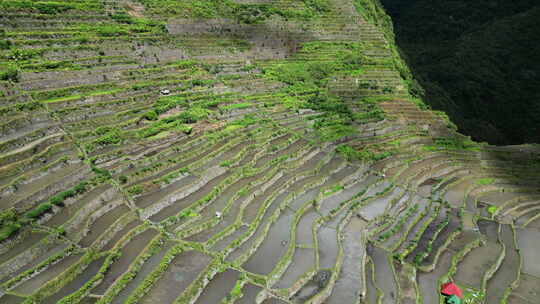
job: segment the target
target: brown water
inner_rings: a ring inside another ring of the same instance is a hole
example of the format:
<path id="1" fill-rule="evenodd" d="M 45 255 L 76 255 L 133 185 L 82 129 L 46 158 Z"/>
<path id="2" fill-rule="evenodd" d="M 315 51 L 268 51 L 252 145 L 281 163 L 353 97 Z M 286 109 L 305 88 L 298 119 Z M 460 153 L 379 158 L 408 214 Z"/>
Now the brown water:
<path id="1" fill-rule="evenodd" d="M 99 186 L 85 194 L 80 198 L 76 198 L 76 202 L 67 206 L 63 207 L 60 211 L 50 218 L 44 225 L 50 227 L 54 227 L 59 226 L 65 223 L 75 215 L 76 215 L 78 211 L 100 195 L 112 187 L 112 186 L 107 184 Z"/>
<path id="2" fill-rule="evenodd" d="M 249 177 L 243 178 L 229 186 L 225 188 L 222 192 L 212 203 L 204 208 L 200 213 L 201 217 L 197 222 L 203 222 L 210 219 L 215 217 L 215 212 L 220 212 L 223 214 L 224 209 L 227 205 L 232 197 L 238 193 L 238 191 L 249 184 L 256 181 L 264 176 L 269 170 L 269 169 L 262 172 Z"/>
<path id="3" fill-rule="evenodd" d="M 108 241 L 102 250 L 105 251 L 112 249 L 122 237 L 123 237 L 130 231 L 143 223 L 139 220 L 134 220 L 130 222 L 125 226 L 125 227 L 116 233 L 115 234 L 112 239 Z"/>
<path id="4" fill-rule="evenodd" d="M 320 270 L 305 284 L 301 288 L 292 298 L 292 303 L 304 303 L 315 295 L 322 290 L 327 287 L 332 274 L 332 272 L 328 270 Z"/>
<path id="5" fill-rule="evenodd" d="M 449 239 L 451 235 L 459 229 L 459 219 L 457 215 L 457 210 L 452 210 L 452 215 L 450 216 L 450 220 L 448 224 L 441 230 L 437 236 L 436 240 L 432 244 L 432 250 L 430 254 L 426 257 L 423 263 L 425 265 L 430 265 L 434 262 L 437 252 L 441 250 L 441 248 L 445 242 Z"/>
<path id="6" fill-rule="evenodd" d="M 179 189 L 188 185 L 194 182 L 199 178 L 193 175 L 188 175 L 156 191 L 140 196 L 135 199 L 135 203 L 137 207 L 141 208 L 145 208 L 159 201 L 168 195 Z"/>
<path id="7" fill-rule="evenodd" d="M 383 214 L 386 209 L 390 207 L 390 204 L 393 200 L 398 198 L 402 192 L 402 188 L 396 187 L 388 193 L 381 197 L 377 197 L 375 200 L 370 201 L 368 205 L 361 208 L 359 212 L 364 218 L 368 220 L 372 220 Z"/>
<path id="8" fill-rule="evenodd" d="M 367 252 L 370 256 L 374 264 L 375 268 L 375 281 L 377 285 L 383 292 L 382 304 L 392 304 L 396 303 L 397 295 L 397 285 L 393 273 L 392 266 L 389 261 L 389 257 L 387 252 L 379 248 L 374 246 L 368 245 Z"/>
<path id="9" fill-rule="evenodd" d="M 374 269 L 373 264 L 370 260 L 366 265 L 366 285 L 367 291 L 366 289 L 365 303 L 368 304 L 376 304 L 379 296 L 378 293 L 379 293 L 375 284 L 373 273 Z"/>
<path id="10" fill-rule="evenodd" d="M 447 273 L 451 265 L 452 256 L 456 253 L 450 250 L 445 250 L 438 261 L 438 263 L 432 272 L 424 272 L 418 271 L 418 286 L 423 299 L 424 304 L 438 303 L 439 299 L 439 284 L 438 280 Z"/>
<path id="11" fill-rule="evenodd" d="M 494 264 L 499 256 L 501 248 L 500 245 L 493 241 L 489 241 L 483 246 L 476 248 L 469 252 L 457 266 L 457 270 L 454 276 L 455 281 L 461 284 L 467 285 L 477 289 L 481 289 L 482 278 L 487 270 Z"/>
<path id="12" fill-rule="evenodd" d="M 337 241 L 338 233 L 334 225 L 338 225 L 340 218 L 336 216 L 335 220 L 334 220 L 320 227 L 317 232 L 318 241 L 319 261 L 319 268 L 324 269 L 333 268 L 336 262 L 338 251 L 338 245 Z"/>
<path id="13" fill-rule="evenodd" d="M 292 228 L 291 226 L 294 219 L 294 213 L 287 209 L 281 213 L 279 218 L 273 223 L 264 240 L 253 255 L 243 264 L 243 268 L 251 272 L 259 274 L 267 274 L 272 271 L 281 257 L 288 249 Z"/>
<path id="14" fill-rule="evenodd" d="M 173 243 L 166 243 L 159 251 L 146 260 L 142 266 L 139 271 L 135 276 L 113 300 L 112 303 L 115 304 L 121 304 L 125 302 L 129 296 L 158 265 L 168 250 L 172 247 Z"/>
<path id="15" fill-rule="evenodd" d="M 134 237 L 132 240 L 121 249 L 121 256 L 111 265 L 103 278 L 101 283 L 92 290 L 92 293 L 100 295 L 104 294 L 107 290 L 121 274 L 125 272 L 134 260 L 158 233 L 157 230 L 149 229 Z"/>
<path id="16" fill-rule="evenodd" d="M 313 246 L 314 242 L 314 237 L 312 229 L 315 222 L 319 217 L 319 214 L 315 210 L 311 208 L 301 216 L 301 217 L 296 228 L 296 240 L 297 244 L 300 244 L 308 246 Z"/>
<path id="17" fill-rule="evenodd" d="M 418 233 L 419 233 L 424 226 L 426 222 L 431 220 L 430 215 L 422 215 L 421 212 L 423 212 L 425 208 L 434 208 L 432 207 L 427 207 L 427 205 L 424 205 L 424 208 L 420 207 L 418 209 L 406 222 L 402 227 L 402 232 L 407 234 L 406 238 L 400 245 L 400 251 L 405 249 L 415 238 Z M 410 227 L 415 221 L 417 223 Z"/>
<path id="18" fill-rule="evenodd" d="M 37 275 L 28 280 L 14 288 L 14 291 L 21 294 L 26 294 L 30 295 L 42 286 L 42 285 L 55 278 L 67 269 L 81 258 L 81 255 L 72 255 L 65 258 L 53 265 L 48 267 L 48 268 Z"/>
<path id="19" fill-rule="evenodd" d="M 203 304 L 216 303 L 220 303 L 222 299 L 226 297 L 235 285 L 237 280 L 239 276 L 239 272 L 231 269 L 227 269 L 227 270 L 216 275 L 204 289 L 202 293 L 196 301 L 195 303 Z"/>
<path id="20" fill-rule="evenodd" d="M 355 303 L 364 292 L 365 276 L 364 265 L 360 262 L 364 260 L 366 252 L 365 251 L 366 245 L 362 239 L 362 236 L 366 223 L 356 217 L 352 217 L 350 221 L 344 229 L 342 245 L 343 249 L 343 263 L 341 267 L 340 274 L 337 280 L 330 296 L 325 303 L 332 304 L 339 304 L 349 302 Z"/>
<path id="21" fill-rule="evenodd" d="M 243 222 L 248 224 L 254 221 L 260 209 L 264 207 L 264 202 L 276 191 L 281 190 L 283 186 L 290 177 L 291 176 L 285 175 L 281 177 L 269 187 L 262 193 L 256 196 L 244 209 L 242 218 Z M 285 199 L 288 194 L 287 192 L 283 192 L 270 202 L 270 205 L 277 205 Z"/>
<path id="22" fill-rule="evenodd" d="M 540 228 L 532 227 L 523 228 L 517 229 L 517 236 L 518 246 L 523 259 L 523 267 L 522 271 L 526 273 L 540 278 L 540 263 L 538 263 L 540 256 Z"/>
<path id="23" fill-rule="evenodd" d="M 204 268 L 208 265 L 211 260 L 211 257 L 197 251 L 186 251 L 176 256 L 171 262 L 163 275 L 140 301 L 140 303 L 146 303 L 153 304 L 158 303 L 162 304 L 173 303 L 176 298 L 193 282 Z"/>
<path id="24" fill-rule="evenodd" d="M 464 196 L 467 190 L 474 183 L 470 180 L 467 180 L 459 182 L 458 183 L 448 188 L 445 195 L 445 200 L 449 202 L 453 207 L 460 208 L 464 203 Z"/>
<path id="25" fill-rule="evenodd" d="M 265 300 L 261 303 L 264 304 L 286 304 L 288 303 L 280 299 L 276 298 L 269 298 Z"/>
<path id="26" fill-rule="evenodd" d="M 152 221 L 159 222 L 171 216 L 177 215 L 185 208 L 201 199 L 209 193 L 218 185 L 233 173 L 229 171 L 214 178 L 204 185 L 201 188 L 187 196 L 181 199 L 176 201 L 171 205 L 163 209 L 149 218 Z"/>
<path id="27" fill-rule="evenodd" d="M 0 263 L 3 263 L 23 252 L 35 245 L 43 239 L 45 238 L 46 234 L 39 232 L 31 232 L 25 236 L 21 242 L 17 242 L 17 243 L 14 247 L 0 255 Z"/>
<path id="28" fill-rule="evenodd" d="M 262 289 L 261 287 L 255 285 L 249 284 L 247 284 L 243 286 L 242 291 L 243 296 L 234 303 L 237 304 L 251 304 L 256 303 L 255 301 L 256 297 L 258 294 Z"/>
<path id="29" fill-rule="evenodd" d="M 329 196 L 320 201 L 320 205 L 319 206 L 321 214 L 325 216 L 329 215 L 331 211 L 335 209 L 340 207 L 343 203 L 348 201 L 352 199 L 356 195 L 362 191 L 361 185 L 363 184 L 363 181 L 359 181 L 354 184 L 348 188 L 341 191 L 335 194 Z"/>
<path id="30" fill-rule="evenodd" d="M 238 239 L 241 235 L 247 232 L 247 226 L 242 226 L 238 228 L 234 231 L 234 232 L 217 242 L 216 243 L 211 249 L 213 251 L 220 251 L 224 249 L 231 244 L 234 240 Z"/>
<path id="31" fill-rule="evenodd" d="M 44 253 L 39 255 L 35 257 L 23 266 L 10 273 L 6 272 L 7 275 L 0 280 L 0 284 L 5 282 L 11 279 L 16 277 L 24 272 L 37 266 L 52 256 L 58 254 L 69 246 L 66 243 L 54 242 L 47 245 L 44 249 Z M 0 268 L 2 270 L 3 270 L 1 266 Z M 10 265 L 5 265 L 8 266 Z"/>
<path id="32" fill-rule="evenodd" d="M 26 299 L 18 296 L 7 294 L 6 294 L 0 297 L 0 303 L 5 304 L 17 304 L 21 303 Z"/>
<path id="33" fill-rule="evenodd" d="M 22 199 L 25 205 L 31 202 L 24 202 L 24 199 L 30 197 L 34 194 L 47 187 L 56 183 L 60 182 L 65 179 L 71 174 L 79 170 L 83 169 L 84 164 L 76 164 L 72 165 L 68 165 L 60 169 L 45 175 L 44 176 L 32 181 L 29 183 L 20 185 L 17 191 L 10 195 L 0 198 L 0 209 L 6 209 L 15 205 L 15 204 L 19 205 Z"/>
<path id="34" fill-rule="evenodd" d="M 508 304 L 532 304 L 538 302 L 538 295 L 540 295 L 540 278 L 523 273 L 521 273 L 520 278 L 519 284 L 516 289 L 513 290 L 508 300 Z"/>
<path id="35" fill-rule="evenodd" d="M 425 229 L 422 233 L 420 240 L 416 243 L 416 247 L 411 251 L 407 257 L 407 261 L 410 263 L 414 263 L 414 259 L 416 255 L 422 252 L 425 252 L 428 244 L 438 231 L 437 226 L 445 220 L 445 216 L 441 210 L 437 216 Z"/>
<path id="36" fill-rule="evenodd" d="M 520 259 L 519 254 L 514 245 L 514 237 L 513 230 L 510 225 L 501 225 L 501 239 L 505 245 L 505 256 L 502 263 L 492 277 L 488 280 L 486 290 L 486 303 L 500 303 L 503 299 L 505 291 L 517 278 L 520 269 Z"/>
<path id="37" fill-rule="evenodd" d="M 507 202 L 508 201 L 517 198 L 522 197 L 527 195 L 527 193 L 511 192 L 501 192 L 498 191 L 494 192 L 489 192 L 479 196 L 478 200 L 492 205 L 500 206 Z"/>
<path id="38" fill-rule="evenodd" d="M 304 140 L 297 140 L 285 148 L 273 154 L 267 154 L 256 161 L 255 165 L 254 167 L 258 168 L 281 156 L 294 153 L 300 150 L 304 147 L 306 146 L 307 142 Z"/>
<path id="39" fill-rule="evenodd" d="M 315 250 L 311 248 L 302 248 L 296 247 L 292 258 L 291 262 L 277 283 L 272 288 L 289 288 L 303 275 L 309 271 L 316 269 Z"/>
<path id="40" fill-rule="evenodd" d="M 113 223 L 130 210 L 125 204 L 121 204 L 98 218 L 90 227 L 88 234 L 80 241 L 81 246 L 86 247 L 90 246 L 93 242 L 107 230 Z"/>
<path id="41" fill-rule="evenodd" d="M 322 187 L 317 186 L 317 187 L 311 189 L 293 199 L 289 202 L 288 207 L 294 210 L 297 210 L 304 206 L 308 201 L 311 201 L 315 199 L 319 193 L 320 189 L 324 187 L 320 186 Z"/>
<path id="42" fill-rule="evenodd" d="M 43 300 L 43 303 L 52 304 L 57 303 L 61 299 L 66 296 L 78 290 L 87 282 L 96 275 L 105 260 L 105 256 L 90 263 L 88 267 L 72 281 L 70 282 L 53 295 L 48 297 Z"/>

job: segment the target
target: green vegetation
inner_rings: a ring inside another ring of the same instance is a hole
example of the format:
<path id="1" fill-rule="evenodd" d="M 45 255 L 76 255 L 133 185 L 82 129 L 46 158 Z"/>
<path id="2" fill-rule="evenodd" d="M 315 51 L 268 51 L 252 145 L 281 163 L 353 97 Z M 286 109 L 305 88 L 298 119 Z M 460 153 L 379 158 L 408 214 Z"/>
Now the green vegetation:
<path id="1" fill-rule="evenodd" d="M 126 191 L 132 195 L 137 195 L 142 193 L 143 191 L 143 187 L 140 185 L 136 185 L 131 187 Z"/>
<path id="2" fill-rule="evenodd" d="M 17 68 L 13 66 L 10 66 L 6 68 L 6 70 L 0 72 L 0 80 L 16 82 L 18 82 L 20 76 L 18 68 Z"/>
<path id="3" fill-rule="evenodd" d="M 314 126 L 318 131 L 321 141 L 334 141 L 348 135 L 354 134 L 356 129 L 353 125 L 356 120 L 362 121 L 369 118 L 376 118 L 381 116 L 382 112 L 375 110 L 376 106 L 372 106 L 372 111 L 365 115 L 354 115 L 350 108 L 344 100 L 328 92 L 327 85 L 331 78 L 338 74 L 354 72 L 360 69 L 368 61 L 363 54 L 361 43 L 337 42 L 311 42 L 303 44 L 298 56 L 315 55 L 319 53 L 333 53 L 333 60 L 294 61 L 286 63 L 277 63 L 262 69 L 264 77 L 282 82 L 288 85 L 280 91 L 290 96 L 282 101 L 287 108 L 308 108 L 323 113 L 313 118 L 315 122 Z"/>
<path id="4" fill-rule="evenodd" d="M 489 185 L 494 183 L 495 181 L 495 179 L 493 178 L 480 178 L 475 181 L 476 184 L 481 185 Z"/>
<path id="5" fill-rule="evenodd" d="M 392 155 L 391 151 L 378 152 L 374 152 L 369 150 L 363 150 L 359 151 L 348 145 L 344 144 L 337 146 L 336 151 L 342 154 L 346 159 L 351 160 L 372 161 L 376 161 L 384 159 Z"/>
<path id="6" fill-rule="evenodd" d="M 462 303 L 465 304 L 479 304 L 484 303 L 485 297 L 485 293 L 481 291 L 476 290 L 472 288 L 461 286 L 460 286 L 463 292 L 463 296 Z"/>
<path id="7" fill-rule="evenodd" d="M 458 137 L 442 137 L 434 139 L 434 144 L 430 145 L 424 146 L 424 150 L 430 151 L 441 150 L 460 150 L 479 151 L 479 145 L 468 138 L 460 136 Z"/>
<path id="8" fill-rule="evenodd" d="M 192 1 L 182 0 L 178 1 L 168 0 L 163 1 L 159 0 L 140 0 L 152 14 L 163 16 L 169 16 L 204 19 L 213 18 L 231 18 L 240 23 L 250 24 L 259 23 L 272 16 L 280 16 L 284 18 L 307 19 L 316 17 L 329 10 L 329 4 L 328 0 L 304 0 L 298 1 L 300 5 L 296 7 L 287 8 L 269 3 L 257 4 L 241 4 L 231 0 L 214 1 L 212 0 L 200 0 Z"/>
<path id="9" fill-rule="evenodd" d="M 202 302 L 201 292 L 214 292 L 207 283 L 230 269 L 238 279 L 219 292 L 223 303 L 233 304 L 254 286 L 274 289 L 268 296 L 295 301 L 295 295 L 318 293 L 308 301 L 319 302 L 335 295 L 341 283 L 365 275 L 357 272 L 344 278 L 337 268 L 366 260 L 366 278 L 378 279 L 378 262 L 392 256 L 402 264 L 385 265 L 399 280 L 375 292 L 380 296 L 414 297 L 414 273 L 442 265 L 436 259 L 451 256 L 452 270 L 442 276 L 452 277 L 462 260 L 474 255 L 446 249 L 454 239 L 458 247 L 474 239 L 479 245 L 487 239 L 475 233 L 456 239 L 478 216 L 506 212 L 490 206 L 486 210 L 452 209 L 453 199 L 463 202 L 478 196 L 474 189 L 498 191 L 496 180 L 511 184 L 523 175 L 534 182 L 536 155 L 527 150 L 510 170 L 499 165 L 516 161 L 512 148 L 497 149 L 473 142 L 455 131 L 446 115 L 430 111 L 417 96 L 421 96 L 393 41 L 392 24 L 376 0 L 284 0 L 276 1 L 196 0 L 74 1 L 9 0 L 4 3 L 25 3 L 26 8 L 6 8 L 5 29 L 0 29 L 0 73 L 17 70 L 17 76 L 3 76 L 0 106 L 1 129 L 6 138 L 0 143 L 0 202 L 6 206 L 0 213 L 0 255 L 9 257 L 0 273 L 1 290 L 28 303 L 41 302 L 110 304 L 117 301 L 135 303 L 147 301 L 185 303 Z M 189 277 L 177 277 L 179 264 L 189 261 L 195 268 Z M 517 258 L 515 263 L 503 263 L 517 274 L 523 270 Z M 185 34 L 168 34 L 187 22 Z M 497 204 L 512 209 L 517 199 Z M 359 20 L 352 2 L 369 23 Z M 173 286 L 175 295 L 160 293 Z M 54 275 L 50 280 L 40 280 L 41 275 Z M 491 187 L 469 187 L 470 182 Z M 262 274 L 257 267 L 273 268 Z M 301 270 L 303 274 L 295 279 L 291 275 Z M 96 10 L 83 6 L 95 2 Z M 346 243 L 352 235 L 356 244 Z M 491 152 L 505 157 L 490 157 Z"/>
<path id="10" fill-rule="evenodd" d="M 383 241 L 387 239 L 402 229 L 407 220 L 417 212 L 419 208 L 419 204 L 416 204 L 411 207 L 407 209 L 406 213 L 402 216 L 399 219 L 395 225 L 390 229 L 381 234 L 378 238 L 378 241 Z"/>
<path id="11" fill-rule="evenodd" d="M 81 182 L 73 188 L 59 193 L 50 198 L 47 202 L 41 204 L 35 208 L 25 214 L 25 217 L 31 219 L 35 219 L 41 216 L 52 208 L 53 205 L 62 207 L 65 200 L 72 197 L 79 195 L 86 192 L 88 183 L 86 182 Z"/>
<path id="12" fill-rule="evenodd" d="M 0 242 L 8 238 L 16 232 L 22 227 L 22 223 L 19 222 L 18 217 L 14 209 L 8 209 L 0 212 Z"/>
<path id="13" fill-rule="evenodd" d="M 220 110 L 225 111 L 229 111 L 233 110 L 242 109 L 248 108 L 253 106 L 253 104 L 248 102 L 244 102 L 246 103 L 239 103 L 231 104 L 220 107 Z"/>
<path id="14" fill-rule="evenodd" d="M 50 1 L 39 1 L 17 0 L 5 0 L 0 3 L 0 8 L 8 10 L 27 10 L 43 14 L 57 14 L 65 12 L 69 10 L 82 10 L 86 11 L 97 10 L 101 9 L 101 6 L 99 2 L 89 1 L 64 2 Z"/>
<path id="15" fill-rule="evenodd" d="M 10 237 L 26 224 L 41 217 L 46 213 L 51 211 L 54 205 L 55 206 L 63 207 L 66 199 L 79 195 L 87 191 L 88 187 L 88 182 L 81 182 L 73 188 L 63 191 L 49 198 L 46 202 L 42 203 L 23 214 L 19 214 L 13 209 L 8 209 L 0 212 L 0 242 Z"/>
<path id="16" fill-rule="evenodd" d="M 339 184 L 336 184 L 336 185 L 328 189 L 324 190 L 323 195 L 328 196 L 337 192 L 344 189 L 344 186 Z"/>
<path id="17" fill-rule="evenodd" d="M 499 207 L 497 206 L 489 206 L 487 209 L 488 213 L 492 216 L 499 210 Z"/>

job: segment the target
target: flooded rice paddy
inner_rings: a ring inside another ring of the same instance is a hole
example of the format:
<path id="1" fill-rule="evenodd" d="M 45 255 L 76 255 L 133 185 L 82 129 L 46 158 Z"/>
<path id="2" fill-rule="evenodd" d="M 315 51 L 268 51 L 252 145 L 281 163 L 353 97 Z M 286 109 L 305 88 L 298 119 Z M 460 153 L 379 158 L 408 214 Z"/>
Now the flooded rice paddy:
<path id="1" fill-rule="evenodd" d="M 487 144 L 453 145 L 462 138 L 443 117 L 413 103 L 400 73 L 391 62 L 400 62 L 380 28 L 364 19 L 363 1 L 327 0 L 325 10 L 312 9 L 313 1 L 236 1 L 239 8 L 249 13 L 266 11 L 254 20 L 236 20 L 212 10 L 212 20 L 191 20 L 190 14 L 207 14 L 191 1 L 169 1 L 166 7 L 155 1 L 101 1 L 98 6 L 79 1 L 57 8 L 57 2 L 6 6 L 2 10 L 2 42 L 10 47 L 0 53 L 0 66 L 15 66 L 18 78 L 0 82 L 0 304 L 70 303 L 99 304 L 143 303 L 250 304 L 272 303 L 383 304 L 440 303 L 439 284 L 451 280 L 469 293 L 483 294 L 484 300 L 465 299 L 468 304 L 537 304 L 540 284 L 540 190 L 539 150 L 533 145 L 495 149 Z M 11 53 L 21 53 L 25 59 L 11 60 Z"/>

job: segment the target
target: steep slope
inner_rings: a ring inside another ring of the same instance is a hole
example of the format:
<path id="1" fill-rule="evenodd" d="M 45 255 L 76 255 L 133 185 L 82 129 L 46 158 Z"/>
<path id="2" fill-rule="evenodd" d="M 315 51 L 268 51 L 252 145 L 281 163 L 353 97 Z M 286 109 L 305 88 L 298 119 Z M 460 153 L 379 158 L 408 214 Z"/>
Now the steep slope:
<path id="1" fill-rule="evenodd" d="M 540 48 L 537 42 L 540 37 L 538 24 L 540 8 L 535 1 L 467 1 L 408 1 L 384 0 L 382 2 L 392 16 L 396 30 L 397 41 L 414 73 L 425 91 L 426 101 L 435 108 L 446 112 L 465 134 L 469 134 L 475 139 L 496 144 L 512 144 L 540 142 L 538 113 L 540 104 L 539 98 L 540 94 L 537 76 L 540 72 L 539 58 Z"/>
<path id="2" fill-rule="evenodd" d="M 50 2 L 9 0 L 1 3 L 6 13 L 0 18 L 7 47 L 1 52 L 1 64 L 10 75 L 2 82 L 0 160 L 0 303 L 345 303 L 436 303 L 438 284 L 452 277 L 471 294 L 495 301 L 528 298 L 539 275 L 534 268 L 525 268 L 538 256 L 528 240 L 535 238 L 540 217 L 538 193 L 540 156 L 537 146 L 496 147 L 476 143 L 457 132 L 445 114 L 428 110 L 421 100 L 413 98 L 408 68 L 397 54 L 389 19 L 375 2 L 340 0 L 167 1 L 163 0 Z"/>

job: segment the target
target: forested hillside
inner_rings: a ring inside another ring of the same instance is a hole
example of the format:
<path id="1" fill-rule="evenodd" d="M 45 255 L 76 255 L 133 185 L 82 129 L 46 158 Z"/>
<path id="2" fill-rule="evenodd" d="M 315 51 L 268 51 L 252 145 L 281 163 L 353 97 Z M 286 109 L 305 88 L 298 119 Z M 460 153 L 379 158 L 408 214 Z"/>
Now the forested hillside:
<path id="1" fill-rule="evenodd" d="M 494 0 L 467 1 L 463 0 L 441 1 L 417 0 L 410 1 L 394 0 L 381 0 L 384 6 L 392 17 L 398 44 L 415 76 L 425 91 L 425 99 L 433 108 L 446 111 L 463 132 L 470 135 L 475 139 L 496 144 L 512 144 L 528 142 L 540 142 L 540 7 L 538 1 L 526 0 L 510 1 Z"/>

